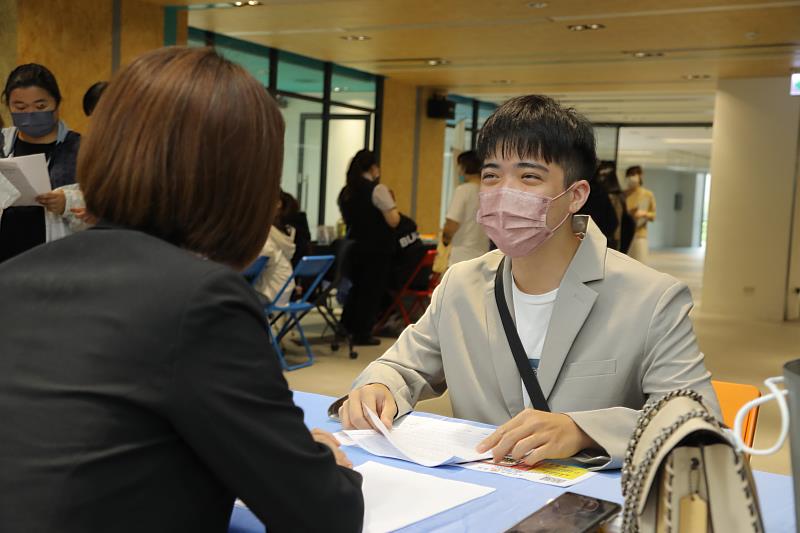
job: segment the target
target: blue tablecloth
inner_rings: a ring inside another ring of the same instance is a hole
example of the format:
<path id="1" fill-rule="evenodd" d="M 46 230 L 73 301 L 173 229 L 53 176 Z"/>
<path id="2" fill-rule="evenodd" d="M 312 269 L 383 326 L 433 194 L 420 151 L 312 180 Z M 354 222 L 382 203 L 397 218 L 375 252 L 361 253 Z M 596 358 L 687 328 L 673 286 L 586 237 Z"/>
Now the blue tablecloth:
<path id="1" fill-rule="evenodd" d="M 457 467 L 427 468 L 403 461 L 372 456 L 357 448 L 347 446 L 346 452 L 355 465 L 371 460 L 406 469 L 496 488 L 493 493 L 403 529 L 404 532 L 436 531 L 441 532 L 502 532 L 566 490 L 622 503 L 619 472 L 601 473 L 568 489 L 564 489 L 488 473 L 478 472 Z M 756 481 L 766 533 L 795 532 L 795 522 L 791 477 L 755 471 L 754 476 Z M 333 398 L 309 393 L 295 392 L 295 401 L 305 412 L 305 422 L 310 428 L 317 427 L 333 432 L 340 430 L 340 425 L 328 419 L 325 411 Z M 247 509 L 235 507 L 229 531 L 233 533 L 264 533 L 264 527 L 256 517 Z"/>

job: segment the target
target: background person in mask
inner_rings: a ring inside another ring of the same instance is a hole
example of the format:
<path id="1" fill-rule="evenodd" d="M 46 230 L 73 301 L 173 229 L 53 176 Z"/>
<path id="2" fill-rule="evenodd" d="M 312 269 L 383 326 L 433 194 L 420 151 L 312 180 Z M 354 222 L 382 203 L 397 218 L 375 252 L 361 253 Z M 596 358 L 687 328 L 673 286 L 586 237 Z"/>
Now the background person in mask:
<path id="1" fill-rule="evenodd" d="M 588 178 L 596 171 L 595 142 L 592 125 L 584 117 L 544 96 L 524 96 L 503 104 L 485 123 L 478 141 L 478 152 L 483 162 L 478 219 L 500 250 L 450 267 L 433 295 L 431 305 L 415 326 L 406 329 L 393 346 L 358 377 L 350 394 L 331 405 L 331 412 L 341 415 L 343 427 L 368 428 L 362 401 L 390 425 L 395 417 L 409 412 L 418 401 L 448 392 L 455 416 L 501 426 L 478 447 L 480 451 L 491 450 L 496 461 L 509 455 L 528 464 L 576 455 L 598 468 L 619 468 L 644 402 L 680 388 L 696 389 L 718 411 L 716 398 L 689 320 L 691 298 L 688 288 L 676 279 L 648 268 L 607 247 L 607 238 L 587 216 L 574 217 L 589 196 Z M 538 389 L 524 385 L 522 379 L 541 387 L 541 408 L 532 407 Z M 511 352 L 508 335 L 519 338 L 519 361 Z M 506 325 L 501 319 L 500 308 L 509 309 Z"/>
<path id="2" fill-rule="evenodd" d="M 368 150 L 359 150 L 352 159 L 346 175 L 346 184 L 338 198 L 338 204 L 349 233 L 349 237 L 355 241 L 351 266 L 351 278 L 353 285 L 344 307 L 342 319 L 344 326 L 353 337 L 354 345 L 378 345 L 381 341 L 372 335 L 383 295 L 386 291 L 396 246 L 393 230 L 400 224 L 400 215 L 391 192 L 385 185 L 379 184 L 380 170 L 374 153 Z"/>
<path id="3" fill-rule="evenodd" d="M 61 95 L 56 79 L 48 69 L 39 64 L 25 64 L 14 69 L 8 77 L 2 96 L 11 114 L 14 126 L 3 129 L 0 138 L 0 157 L 24 156 L 43 153 L 47 159 L 51 185 L 54 191 L 36 198 L 49 212 L 61 214 L 46 220 L 45 209 L 38 207 L 12 207 L 5 210 L 0 223 L 0 263 L 56 236 L 49 234 L 54 230 L 63 236 L 61 215 L 71 216 L 71 208 L 76 206 L 69 205 L 67 194 L 57 188 L 75 184 L 77 156 L 80 143 L 80 134 L 69 130 L 59 119 Z"/>
<path id="4" fill-rule="evenodd" d="M 636 229 L 628 252 L 629 256 L 647 265 L 649 253 L 648 232 L 647 227 L 648 223 L 654 221 L 656 216 L 656 204 L 654 194 L 649 190 L 643 187 L 643 171 L 641 166 L 631 166 L 626 171 L 626 204 L 629 214 L 634 218 Z"/>
<path id="5" fill-rule="evenodd" d="M 449 265 L 479 257 L 489 251 L 489 241 L 484 230 L 478 223 L 476 219 L 480 181 L 481 162 L 475 151 L 469 150 L 458 155 L 457 162 L 463 176 L 464 181 L 455 189 L 452 200 L 447 212 L 445 225 L 442 231 L 442 241 L 445 246 L 452 245 L 449 258 Z"/>

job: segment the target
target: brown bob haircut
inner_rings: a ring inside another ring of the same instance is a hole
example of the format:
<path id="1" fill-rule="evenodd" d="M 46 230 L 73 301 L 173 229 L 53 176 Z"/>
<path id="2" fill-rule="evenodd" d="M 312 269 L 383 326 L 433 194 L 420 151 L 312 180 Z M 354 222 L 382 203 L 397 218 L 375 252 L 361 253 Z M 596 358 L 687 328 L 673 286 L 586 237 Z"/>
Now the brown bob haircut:
<path id="1" fill-rule="evenodd" d="M 277 208 L 282 163 L 284 123 L 277 105 L 266 89 L 245 71 L 208 48 L 170 47 L 147 53 L 122 70 L 109 85 L 93 115 L 90 131 L 81 144 L 77 172 L 89 214 L 103 221 L 146 232 L 188 250 L 239 269 L 248 265 L 263 248 Z"/>

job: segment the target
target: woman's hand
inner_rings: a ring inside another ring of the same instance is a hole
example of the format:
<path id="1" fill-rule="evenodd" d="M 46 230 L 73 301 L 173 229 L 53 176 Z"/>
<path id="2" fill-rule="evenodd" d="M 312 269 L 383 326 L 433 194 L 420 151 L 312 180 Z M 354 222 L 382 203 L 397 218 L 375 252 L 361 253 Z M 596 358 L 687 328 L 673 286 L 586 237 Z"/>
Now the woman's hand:
<path id="1" fill-rule="evenodd" d="M 57 215 L 63 215 L 66 207 L 66 200 L 65 193 L 61 190 L 57 190 L 45 193 L 38 196 L 34 199 L 51 212 Z"/>
<path id="2" fill-rule="evenodd" d="M 72 208 L 71 211 L 75 216 L 77 218 L 86 224 L 93 225 L 97 223 L 97 219 L 93 216 L 87 212 L 86 208 Z"/>

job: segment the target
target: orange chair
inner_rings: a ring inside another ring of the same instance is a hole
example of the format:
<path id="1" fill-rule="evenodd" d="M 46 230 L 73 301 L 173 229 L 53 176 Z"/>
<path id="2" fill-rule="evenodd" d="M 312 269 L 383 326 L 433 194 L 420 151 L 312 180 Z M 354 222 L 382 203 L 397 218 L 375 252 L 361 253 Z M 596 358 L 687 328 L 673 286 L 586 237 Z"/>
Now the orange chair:
<path id="1" fill-rule="evenodd" d="M 759 389 L 751 385 L 712 380 L 712 385 L 717 395 L 722 413 L 723 423 L 732 429 L 734 426 L 734 421 L 737 413 L 744 404 L 761 396 Z M 754 440 L 757 422 L 759 408 L 755 407 L 750 411 L 745 420 L 742 437 L 744 442 L 748 447 L 752 447 Z"/>
<path id="2" fill-rule="evenodd" d="M 391 305 L 383 314 L 373 329 L 375 335 L 383 328 L 390 316 L 395 312 L 399 312 L 406 326 L 411 324 L 415 312 L 424 310 L 430 302 L 430 298 L 440 279 L 440 274 L 431 271 L 426 288 L 422 290 L 411 288 L 423 270 L 431 269 L 437 254 L 436 250 L 428 250 L 417 265 L 413 272 L 400 290 L 396 293 L 395 298 Z M 404 299 L 411 298 L 412 302 L 409 308 L 405 308 Z"/>

